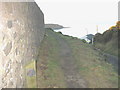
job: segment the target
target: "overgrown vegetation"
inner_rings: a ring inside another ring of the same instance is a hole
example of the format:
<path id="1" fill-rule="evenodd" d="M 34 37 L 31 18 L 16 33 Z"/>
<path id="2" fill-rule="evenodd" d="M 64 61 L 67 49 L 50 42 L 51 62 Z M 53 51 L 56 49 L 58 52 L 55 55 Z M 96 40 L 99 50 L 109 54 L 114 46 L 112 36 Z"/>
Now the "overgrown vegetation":
<path id="1" fill-rule="evenodd" d="M 117 72 L 115 72 L 111 64 L 107 64 L 109 63 L 105 62 L 105 58 L 98 52 L 92 48 L 92 46 L 76 38 L 75 40 L 74 38 L 67 36 L 65 36 L 59 33 L 55 32 L 50 29 L 46 30 L 46 36 L 41 46 L 40 53 L 40 59 L 37 63 L 37 77 L 38 87 L 43 88 L 63 88 L 67 87 L 66 84 L 65 80 L 64 73 L 59 64 L 59 44 L 55 37 L 52 36 L 52 32 L 53 33 L 66 40 L 70 47 L 73 55 L 75 59 L 74 61 L 78 67 L 76 68 L 79 69 L 79 72 L 78 72 L 87 83 L 88 84 L 88 88 L 117 88 L 118 86 L 118 77 Z"/>
<path id="2" fill-rule="evenodd" d="M 94 38 L 94 45 L 95 47 L 100 49 L 105 52 L 113 55 L 118 56 L 119 53 L 117 52 L 120 51 L 119 44 L 120 46 L 120 43 L 118 41 L 120 38 L 119 39 L 118 35 L 120 28 L 120 21 L 118 22 L 117 22 L 116 26 L 112 26 L 109 30 L 105 31 L 103 34 L 97 33 Z"/>

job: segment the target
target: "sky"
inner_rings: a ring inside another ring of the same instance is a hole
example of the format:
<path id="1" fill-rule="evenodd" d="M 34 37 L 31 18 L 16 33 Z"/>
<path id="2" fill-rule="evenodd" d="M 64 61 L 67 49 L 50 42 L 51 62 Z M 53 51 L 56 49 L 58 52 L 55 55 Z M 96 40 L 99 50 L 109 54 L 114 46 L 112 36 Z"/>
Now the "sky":
<path id="1" fill-rule="evenodd" d="M 60 31 L 64 34 L 80 38 L 81 37 L 85 36 L 87 33 L 90 34 L 96 34 L 97 32 L 97 26 L 98 28 L 98 32 L 101 33 L 102 33 L 107 30 L 112 26 L 115 25 L 118 20 L 118 0 L 35 0 L 38 5 L 43 12 L 44 14 L 45 22 L 46 24 L 50 23 L 62 25 L 65 27 L 71 27 L 69 28 L 58 30 Z"/>

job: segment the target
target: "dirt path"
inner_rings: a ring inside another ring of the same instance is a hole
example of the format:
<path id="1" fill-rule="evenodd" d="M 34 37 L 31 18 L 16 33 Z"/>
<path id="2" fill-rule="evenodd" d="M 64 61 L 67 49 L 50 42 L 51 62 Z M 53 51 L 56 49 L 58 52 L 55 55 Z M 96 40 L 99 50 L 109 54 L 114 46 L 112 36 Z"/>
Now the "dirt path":
<path id="1" fill-rule="evenodd" d="M 64 73 L 66 83 L 67 83 L 68 88 L 83 88 L 87 87 L 87 84 L 86 83 L 82 78 L 78 72 L 78 70 L 77 66 L 75 62 L 75 58 L 72 56 L 72 52 L 71 49 L 68 44 L 67 41 L 66 41 L 62 38 L 58 36 L 55 34 L 51 33 L 57 40 L 59 44 L 60 51 L 59 54 L 59 59 L 60 57 L 59 62 L 61 67 Z"/>

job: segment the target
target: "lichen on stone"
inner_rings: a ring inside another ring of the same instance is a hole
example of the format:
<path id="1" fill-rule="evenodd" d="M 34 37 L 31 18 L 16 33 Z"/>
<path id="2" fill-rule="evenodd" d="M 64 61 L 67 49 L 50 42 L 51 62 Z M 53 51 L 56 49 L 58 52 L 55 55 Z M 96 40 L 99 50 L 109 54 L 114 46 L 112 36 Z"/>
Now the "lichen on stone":
<path id="1" fill-rule="evenodd" d="M 8 43 L 7 44 L 3 51 L 4 51 L 5 55 L 7 56 L 10 52 L 12 48 L 12 42 Z"/>
<path id="2" fill-rule="evenodd" d="M 12 25 L 12 20 L 8 20 L 10 21 L 7 21 L 7 24 L 8 28 L 12 28 L 13 24 Z"/>

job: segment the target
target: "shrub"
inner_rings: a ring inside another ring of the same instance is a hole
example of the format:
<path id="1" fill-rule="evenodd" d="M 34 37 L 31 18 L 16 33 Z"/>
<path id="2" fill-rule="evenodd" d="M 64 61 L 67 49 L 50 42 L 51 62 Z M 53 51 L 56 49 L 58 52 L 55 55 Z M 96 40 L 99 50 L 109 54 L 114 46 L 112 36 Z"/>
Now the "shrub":
<path id="1" fill-rule="evenodd" d="M 63 33 L 59 31 L 58 33 L 62 34 Z"/>
<path id="2" fill-rule="evenodd" d="M 82 39 L 83 44 L 84 43 L 87 43 L 85 39 Z"/>

